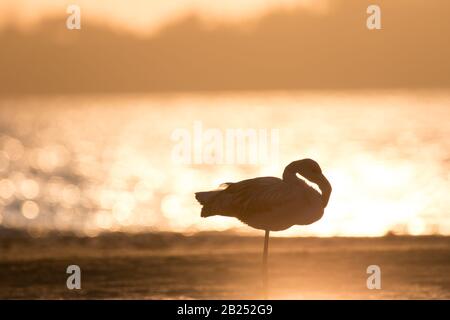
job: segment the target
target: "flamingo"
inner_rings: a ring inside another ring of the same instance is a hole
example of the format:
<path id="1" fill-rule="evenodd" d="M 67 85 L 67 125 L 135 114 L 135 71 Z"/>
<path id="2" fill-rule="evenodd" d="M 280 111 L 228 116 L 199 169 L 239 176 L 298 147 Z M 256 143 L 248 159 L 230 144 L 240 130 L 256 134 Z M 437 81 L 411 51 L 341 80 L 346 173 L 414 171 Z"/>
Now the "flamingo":
<path id="1" fill-rule="evenodd" d="M 259 177 L 234 183 L 225 183 L 215 190 L 195 193 L 195 197 L 202 206 L 201 217 L 208 217 L 218 215 L 233 217 L 254 228 L 265 231 L 263 255 L 263 280 L 264 296 L 267 300 L 267 262 L 269 238 L 270 231 L 278 231 L 285 230 L 294 225 L 308 225 L 320 220 L 329 201 L 332 188 L 317 162 L 311 159 L 301 159 L 293 162 L 286 166 L 281 179 L 274 177 Z M 297 174 L 318 186 L 320 192 L 298 176 Z"/>

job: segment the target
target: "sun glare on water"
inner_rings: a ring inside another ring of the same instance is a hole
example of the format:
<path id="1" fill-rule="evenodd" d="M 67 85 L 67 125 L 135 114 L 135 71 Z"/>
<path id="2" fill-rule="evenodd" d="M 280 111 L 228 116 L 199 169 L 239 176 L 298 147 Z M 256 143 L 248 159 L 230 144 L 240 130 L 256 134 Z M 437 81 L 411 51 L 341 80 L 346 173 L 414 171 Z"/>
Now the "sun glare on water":
<path id="1" fill-rule="evenodd" d="M 236 219 L 222 217 L 200 218 L 200 207 L 194 197 L 194 192 L 214 189 L 224 182 L 237 181 L 259 176 L 281 176 L 285 165 L 300 158 L 309 157 L 317 160 L 334 189 L 323 219 L 311 226 L 295 227 L 274 235 L 287 236 L 380 236 L 390 231 L 401 234 L 450 234 L 448 158 L 448 130 L 444 123 L 449 116 L 445 105 L 449 97 L 435 97 L 431 105 L 423 106 L 421 100 L 402 95 L 379 98 L 377 106 L 364 104 L 364 98 L 358 95 L 345 97 L 287 96 L 279 94 L 266 97 L 255 95 L 216 96 L 211 106 L 211 97 L 195 96 L 178 96 L 174 98 L 118 98 L 113 101 L 79 100 L 68 102 L 61 109 L 59 100 L 42 101 L 40 105 L 46 105 L 46 118 L 30 111 L 28 102 L 20 102 L 21 106 L 1 107 L 1 119 L 11 119 L 0 136 L 0 225 L 42 231 L 48 230 L 72 231 L 93 236 L 103 231 L 140 231 L 145 230 L 187 232 L 234 229 L 246 233 L 256 233 Z M 173 130 L 177 128 L 192 130 L 194 121 L 200 121 L 207 128 L 215 128 L 221 132 L 231 128 L 278 128 L 280 137 L 279 158 L 275 163 L 249 165 L 231 164 L 174 164 L 171 159 Z M 127 105 L 127 111 L 117 108 L 117 104 Z M 402 123 L 394 122 L 393 118 L 406 119 Z M 31 123 L 40 123 L 39 131 Z"/>

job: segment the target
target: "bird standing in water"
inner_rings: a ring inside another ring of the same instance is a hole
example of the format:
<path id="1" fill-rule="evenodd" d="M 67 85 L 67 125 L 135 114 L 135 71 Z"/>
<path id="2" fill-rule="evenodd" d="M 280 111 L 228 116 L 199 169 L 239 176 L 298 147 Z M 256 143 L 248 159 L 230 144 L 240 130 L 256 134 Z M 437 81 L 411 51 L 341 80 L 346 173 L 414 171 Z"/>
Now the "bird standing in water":
<path id="1" fill-rule="evenodd" d="M 225 183 L 217 190 L 195 193 L 196 198 L 202 206 L 201 216 L 206 217 L 218 215 L 234 217 L 254 228 L 265 230 L 265 235 L 263 261 L 263 281 L 265 296 L 267 296 L 267 260 L 269 232 L 285 230 L 294 225 L 308 225 L 317 221 L 323 216 L 324 210 L 328 203 L 332 189 L 330 184 L 324 175 L 318 163 L 311 159 L 303 159 L 290 163 L 284 170 L 282 179 L 274 177 L 261 177 L 249 179 L 234 183 Z M 300 178 L 297 174 L 318 186 L 321 192 L 319 192 Z"/>

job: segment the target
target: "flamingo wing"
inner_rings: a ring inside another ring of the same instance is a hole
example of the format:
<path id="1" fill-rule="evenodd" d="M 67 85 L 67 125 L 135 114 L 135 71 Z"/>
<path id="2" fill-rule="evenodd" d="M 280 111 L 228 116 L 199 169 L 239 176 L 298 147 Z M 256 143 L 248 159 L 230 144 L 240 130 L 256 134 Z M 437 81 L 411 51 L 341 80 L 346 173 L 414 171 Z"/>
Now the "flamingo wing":
<path id="1" fill-rule="evenodd" d="M 252 216 L 261 214 L 265 212 L 269 211 L 286 203 L 292 202 L 299 197 L 298 188 L 293 188 L 282 180 L 274 177 L 262 177 L 252 179 L 244 180 L 240 182 L 231 184 L 223 192 L 229 195 L 231 200 L 230 206 L 231 208 L 239 219 L 246 219 Z"/>

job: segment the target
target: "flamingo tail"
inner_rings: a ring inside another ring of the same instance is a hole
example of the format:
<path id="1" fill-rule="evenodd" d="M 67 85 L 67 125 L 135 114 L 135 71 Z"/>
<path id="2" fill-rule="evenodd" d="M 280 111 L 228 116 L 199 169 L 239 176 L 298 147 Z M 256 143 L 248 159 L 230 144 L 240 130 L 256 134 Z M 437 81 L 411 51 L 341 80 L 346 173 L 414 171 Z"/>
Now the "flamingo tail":
<path id="1" fill-rule="evenodd" d="M 213 191 L 199 192 L 195 193 L 195 196 L 199 203 L 203 206 L 201 212 L 201 217 L 207 217 L 212 216 L 218 214 L 216 211 L 218 209 L 215 204 L 213 200 L 217 194 L 221 192 L 221 190 L 217 190 L 219 191 Z"/>

